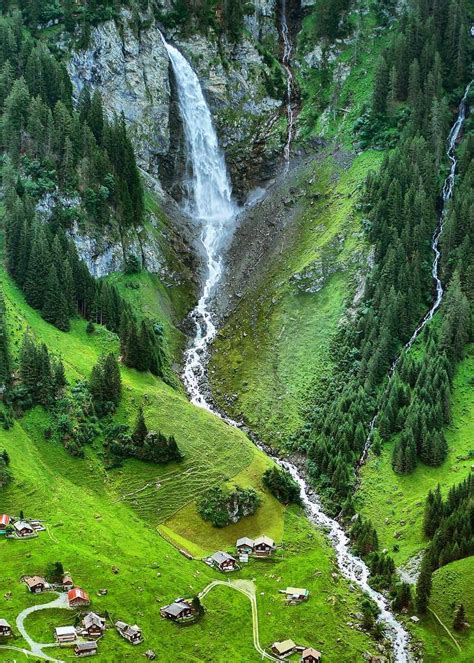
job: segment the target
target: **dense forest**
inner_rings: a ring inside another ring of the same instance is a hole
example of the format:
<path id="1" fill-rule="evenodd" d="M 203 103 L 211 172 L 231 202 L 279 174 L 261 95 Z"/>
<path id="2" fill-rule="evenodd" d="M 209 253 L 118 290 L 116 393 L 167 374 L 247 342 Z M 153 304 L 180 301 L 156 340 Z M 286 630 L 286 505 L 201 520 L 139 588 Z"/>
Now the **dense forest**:
<path id="1" fill-rule="evenodd" d="M 317 395 L 308 427 L 293 443 L 308 450 L 311 476 L 337 510 L 343 506 L 351 513 L 354 471 L 368 438 L 371 418 L 380 411 L 371 440 L 375 454 L 379 452 L 383 441 L 396 434 L 392 465 L 397 473 L 410 473 L 418 461 L 437 466 L 445 459 L 447 447 L 442 428 L 450 421 L 450 395 L 453 372 L 472 333 L 470 303 L 474 284 L 473 150 L 472 119 L 460 149 L 459 182 L 454 203 L 448 206 L 442 248 L 441 277 L 448 289 L 439 317 L 423 333 L 422 352 L 404 352 L 391 379 L 389 370 L 432 302 L 432 237 L 438 222 L 441 189 L 446 170 L 445 144 L 455 110 L 467 86 L 472 45 L 468 45 L 469 19 L 466 3 L 444 1 L 431 5 L 417 1 L 401 18 L 400 30 L 382 55 L 377 68 L 368 125 L 364 125 L 364 139 L 377 145 L 389 139 L 392 144 L 394 127 L 397 135 L 396 146 L 385 158 L 380 171 L 367 178 L 363 206 L 367 238 L 375 246 L 374 267 L 366 283 L 364 301 L 356 317 L 341 327 L 333 343 L 333 357 L 336 367 L 332 377 Z"/>

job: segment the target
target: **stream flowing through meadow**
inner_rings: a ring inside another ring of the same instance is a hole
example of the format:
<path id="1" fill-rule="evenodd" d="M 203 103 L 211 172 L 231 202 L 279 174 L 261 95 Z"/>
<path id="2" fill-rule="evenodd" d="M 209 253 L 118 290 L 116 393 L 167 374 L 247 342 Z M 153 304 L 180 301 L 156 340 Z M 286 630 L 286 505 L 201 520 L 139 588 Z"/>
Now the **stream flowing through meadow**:
<path id="1" fill-rule="evenodd" d="M 232 200 L 230 180 L 227 171 L 224 156 L 219 147 L 217 136 L 212 124 L 212 118 L 197 77 L 190 65 L 178 50 L 164 41 L 169 55 L 177 86 L 179 107 L 183 123 L 186 143 L 188 164 L 188 177 L 185 183 L 188 194 L 185 203 L 185 211 L 200 223 L 205 260 L 206 272 L 200 298 L 191 315 L 195 325 L 195 335 L 185 355 L 183 379 L 192 402 L 222 418 L 230 425 L 241 428 L 240 424 L 218 413 L 207 396 L 206 365 L 209 346 L 217 332 L 211 308 L 211 301 L 222 273 L 222 251 L 232 235 L 239 210 Z M 369 571 L 366 563 L 351 552 L 349 539 L 338 522 L 325 514 L 318 497 L 309 487 L 298 468 L 290 462 L 270 455 L 267 448 L 259 447 L 290 473 L 300 486 L 303 504 L 309 519 L 315 526 L 325 531 L 335 551 L 338 565 L 342 575 L 373 599 L 380 609 L 379 620 L 384 624 L 387 636 L 392 644 L 395 663 L 405 663 L 409 661 L 408 644 L 409 639 L 406 631 L 393 614 L 385 597 L 369 585 Z"/>

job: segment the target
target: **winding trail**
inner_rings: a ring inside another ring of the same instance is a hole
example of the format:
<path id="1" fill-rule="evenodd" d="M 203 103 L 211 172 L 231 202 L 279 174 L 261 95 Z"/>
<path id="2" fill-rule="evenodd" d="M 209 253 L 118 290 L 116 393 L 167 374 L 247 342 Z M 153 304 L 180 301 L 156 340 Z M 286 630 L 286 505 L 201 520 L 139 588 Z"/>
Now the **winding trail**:
<path id="1" fill-rule="evenodd" d="M 450 638 L 454 643 L 460 653 L 462 653 L 462 650 L 459 644 L 449 629 L 442 621 L 436 613 L 435 611 L 428 607 L 428 611 L 434 616 L 437 621 L 441 626 L 447 633 Z"/>
<path id="2" fill-rule="evenodd" d="M 226 581 L 220 580 L 213 581 L 203 589 L 199 595 L 199 599 L 202 600 L 214 588 L 221 585 L 235 590 L 241 593 L 249 599 L 251 604 L 252 614 L 253 642 L 254 647 L 261 657 L 269 660 L 276 661 L 280 660 L 265 651 L 260 644 L 259 635 L 258 610 L 255 587 L 254 583 L 249 580 L 232 580 L 230 579 Z"/>
<path id="3" fill-rule="evenodd" d="M 43 649 L 57 645 L 54 643 L 38 643 L 29 635 L 24 625 L 24 620 L 31 614 L 43 610 L 56 608 L 70 610 L 67 601 L 67 595 L 58 593 L 57 598 L 45 604 L 40 604 L 29 607 L 19 613 L 16 619 L 16 625 L 19 632 L 30 647 L 30 651 L 23 649 L 19 649 L 8 646 L 3 647 L 5 648 L 19 650 L 26 654 L 57 663 L 62 663 L 62 661 L 51 657 L 44 653 Z"/>

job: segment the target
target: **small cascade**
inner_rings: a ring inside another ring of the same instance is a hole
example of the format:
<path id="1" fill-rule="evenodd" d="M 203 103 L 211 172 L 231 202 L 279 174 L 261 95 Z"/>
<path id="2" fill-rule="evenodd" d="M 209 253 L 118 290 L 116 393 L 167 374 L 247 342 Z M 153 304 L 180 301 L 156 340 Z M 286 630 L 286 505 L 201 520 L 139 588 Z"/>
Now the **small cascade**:
<path id="1" fill-rule="evenodd" d="M 282 65 L 284 67 L 287 77 L 286 107 L 287 109 L 287 140 L 284 149 L 285 169 L 288 173 L 291 147 L 294 135 L 295 116 L 292 102 L 294 78 L 291 67 L 291 60 L 293 48 L 288 27 L 287 14 L 287 0 L 281 0 L 281 5 L 280 14 L 281 18 L 280 23 L 280 32 L 283 44 Z"/>
<path id="2" fill-rule="evenodd" d="M 440 242 L 448 209 L 447 204 L 453 196 L 457 164 L 456 151 L 456 145 L 466 118 L 467 97 L 474 81 L 471 81 L 466 87 L 458 109 L 458 114 L 448 136 L 446 153 L 450 163 L 450 169 L 442 187 L 442 207 L 437 226 L 433 235 L 431 244 L 434 255 L 432 267 L 432 275 L 435 285 L 436 295 L 432 305 L 414 331 L 411 337 L 391 365 L 388 377 L 390 381 L 404 352 L 409 351 L 425 327 L 429 323 L 440 306 L 444 295 L 444 289 L 440 274 Z M 371 444 L 373 432 L 380 412 L 376 412 L 369 425 L 369 430 L 362 454 L 357 465 L 358 470 L 366 463 Z"/>

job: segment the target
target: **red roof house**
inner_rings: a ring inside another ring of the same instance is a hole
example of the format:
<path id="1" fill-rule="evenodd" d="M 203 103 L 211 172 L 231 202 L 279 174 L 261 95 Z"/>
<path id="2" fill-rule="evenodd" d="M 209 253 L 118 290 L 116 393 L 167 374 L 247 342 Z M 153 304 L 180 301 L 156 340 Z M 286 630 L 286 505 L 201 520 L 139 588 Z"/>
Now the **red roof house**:
<path id="1" fill-rule="evenodd" d="M 89 595 L 83 590 L 79 588 L 75 588 L 68 591 L 67 595 L 68 601 L 70 607 L 76 607 L 88 605 L 90 601 Z"/>
<path id="2" fill-rule="evenodd" d="M 9 515 L 5 514 L 1 514 L 3 515 L 0 515 L 0 530 L 2 530 L 6 528 L 9 524 L 10 523 L 10 519 Z"/>

